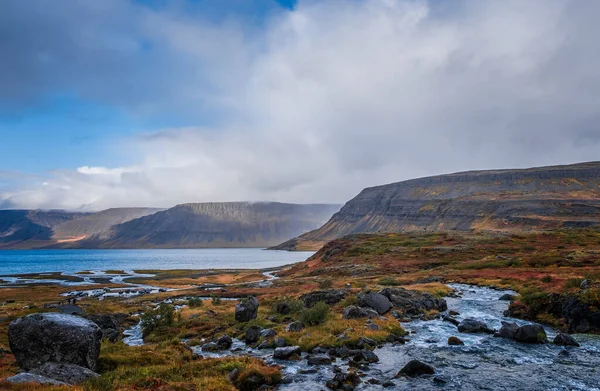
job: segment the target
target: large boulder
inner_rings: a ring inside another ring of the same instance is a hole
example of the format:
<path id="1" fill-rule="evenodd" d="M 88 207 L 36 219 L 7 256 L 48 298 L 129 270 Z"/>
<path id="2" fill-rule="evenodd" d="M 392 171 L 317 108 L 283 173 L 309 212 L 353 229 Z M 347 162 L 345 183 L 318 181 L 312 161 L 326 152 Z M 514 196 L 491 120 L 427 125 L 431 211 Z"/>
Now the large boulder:
<path id="1" fill-rule="evenodd" d="M 407 376 L 408 377 L 416 377 L 424 375 L 431 375 L 435 373 L 435 368 L 429 365 L 418 360 L 411 360 L 400 370 L 396 376 L 397 377 Z"/>
<path id="2" fill-rule="evenodd" d="M 34 374 L 28 372 L 24 372 L 8 378 L 5 380 L 9 383 L 15 384 L 32 383 L 40 384 L 45 385 L 68 386 L 68 384 L 60 381 L 43 376 Z"/>
<path id="3" fill-rule="evenodd" d="M 304 303 L 305 307 L 310 308 L 314 306 L 317 302 L 323 302 L 329 305 L 333 305 L 339 302 L 344 298 L 346 294 L 346 290 L 324 290 L 320 291 L 314 291 L 300 296 L 300 300 Z"/>
<path id="4" fill-rule="evenodd" d="M 32 314 L 16 320 L 10 324 L 8 332 L 10 347 L 21 369 L 29 370 L 39 367 L 48 362 L 75 364 L 95 371 L 100 349 L 101 341 L 103 334 L 101 329 L 94 323 L 86 319 L 77 316 L 54 313 L 46 313 L 42 314 Z"/>
<path id="5" fill-rule="evenodd" d="M 259 326 L 250 326 L 245 332 L 245 334 L 244 339 L 247 344 L 251 344 L 257 342 L 260 338 L 261 333 L 263 329 Z"/>
<path id="6" fill-rule="evenodd" d="M 217 345 L 220 350 L 230 349 L 233 343 L 233 342 L 232 338 L 227 335 L 224 335 L 220 337 L 216 342 Z"/>
<path id="7" fill-rule="evenodd" d="M 300 321 L 296 321 L 287 325 L 286 330 L 286 332 L 298 332 L 302 331 L 305 327 L 305 325 Z"/>
<path id="8" fill-rule="evenodd" d="M 488 328 L 487 324 L 483 322 L 473 318 L 466 318 L 458 324 L 458 331 L 466 333 L 484 333 L 493 334 L 495 330 Z"/>
<path id="9" fill-rule="evenodd" d="M 415 315 L 432 310 L 443 311 L 447 310 L 447 302 L 443 299 L 439 299 L 429 293 L 404 289 L 402 288 L 386 288 L 378 292 L 387 297 L 394 306 L 395 307 L 410 315 Z"/>
<path id="10" fill-rule="evenodd" d="M 292 346 L 288 347 L 279 347 L 275 349 L 273 356 L 276 359 L 280 359 L 287 360 L 291 358 L 293 357 L 291 356 L 299 356 L 301 353 L 301 348 L 298 346 Z"/>
<path id="11" fill-rule="evenodd" d="M 369 318 L 373 318 L 378 317 L 378 313 L 371 309 L 367 309 L 356 306 L 349 306 L 344 308 L 343 315 L 343 319 L 352 319 Z"/>
<path id="12" fill-rule="evenodd" d="M 247 322 L 255 318 L 256 320 L 259 303 L 256 297 L 251 297 L 247 299 L 236 305 L 235 310 L 235 320 L 239 322 Z"/>
<path id="13" fill-rule="evenodd" d="M 371 308 L 381 315 L 387 313 L 393 306 L 389 299 L 385 296 L 381 294 L 377 293 L 369 293 L 362 293 L 358 295 L 358 305 L 361 307 L 366 307 Z"/>
<path id="14" fill-rule="evenodd" d="M 554 344 L 558 346 L 574 346 L 579 347 L 580 345 L 572 336 L 567 334 L 561 333 L 559 333 L 554 339 Z"/>
<path id="15" fill-rule="evenodd" d="M 48 362 L 41 366 L 30 371 L 30 373 L 50 378 L 69 384 L 73 385 L 82 383 L 92 378 L 98 377 L 100 375 L 88 369 L 74 364 Z"/>
<path id="16" fill-rule="evenodd" d="M 519 327 L 516 323 L 502 321 L 502 325 L 499 331 L 493 335 L 496 337 L 504 338 L 509 339 L 514 339 L 515 334 L 517 331 Z"/>
<path id="17" fill-rule="evenodd" d="M 518 328 L 514 335 L 514 339 L 519 342 L 526 343 L 547 343 L 547 336 L 544 329 L 541 325 L 535 324 L 528 324 Z"/>
<path id="18" fill-rule="evenodd" d="M 87 314 L 82 316 L 98 325 L 101 329 L 103 333 L 103 339 L 107 339 L 111 342 L 115 342 L 119 339 L 120 335 L 120 331 L 122 330 L 124 322 L 128 315 L 123 313 L 117 313 L 113 314 Z"/>

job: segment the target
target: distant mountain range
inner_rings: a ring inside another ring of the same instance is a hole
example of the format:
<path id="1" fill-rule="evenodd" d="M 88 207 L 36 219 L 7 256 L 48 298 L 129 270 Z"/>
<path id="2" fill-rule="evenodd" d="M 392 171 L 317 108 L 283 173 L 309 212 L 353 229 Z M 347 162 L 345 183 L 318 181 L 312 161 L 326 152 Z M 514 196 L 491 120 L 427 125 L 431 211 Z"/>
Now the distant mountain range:
<path id="1" fill-rule="evenodd" d="M 594 227 L 600 225 L 600 161 L 579 164 L 522 169 L 471 171 L 416 179 L 365 189 L 353 199 L 348 202 L 324 226 L 275 247 L 279 249 L 318 249 L 326 242 L 352 233 L 462 230 L 519 231 L 575 227 Z"/>
<path id="2" fill-rule="evenodd" d="M 0 248 L 9 249 L 57 248 L 173 248 L 231 247 L 262 247 L 271 246 L 321 226 L 339 209 L 341 205 L 319 204 L 252 203 L 241 202 L 222 203 L 205 203 L 183 204 L 169 209 L 139 208 L 116 208 L 94 213 L 82 213 L 53 210 L 48 211 L 34 210 L 0 210 Z"/>

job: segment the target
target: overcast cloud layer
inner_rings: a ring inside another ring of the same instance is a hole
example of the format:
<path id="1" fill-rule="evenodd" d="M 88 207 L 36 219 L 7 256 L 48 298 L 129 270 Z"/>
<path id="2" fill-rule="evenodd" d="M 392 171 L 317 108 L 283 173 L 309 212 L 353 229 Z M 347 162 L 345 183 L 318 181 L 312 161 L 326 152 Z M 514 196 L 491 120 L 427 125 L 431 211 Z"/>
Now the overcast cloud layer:
<path id="1" fill-rule="evenodd" d="M 240 17 L 213 21 L 185 13 L 181 8 L 153 10 L 119 0 L 96 2 L 39 2 L 40 8 L 21 1 L 2 3 L 0 26 L 13 35 L 1 34 L 0 99 L 3 110 L 14 110 L 62 87 L 86 99 L 120 107 L 138 115 L 177 114 L 197 121 L 198 127 L 151 130 L 138 137 L 119 140 L 121 150 L 135 156 L 136 164 L 126 167 L 85 167 L 55 170 L 42 177 L 21 177 L 0 194 L 0 205 L 24 208 L 59 208 L 93 210 L 119 206 L 169 206 L 181 202 L 260 200 L 291 202 L 345 202 L 365 187 L 422 176 L 472 169 L 520 167 L 600 160 L 600 30 L 598 1 L 520 0 L 429 2 L 398 0 L 300 2 L 295 10 L 272 12 L 264 24 L 249 24 Z M 36 26 L 23 32 L 22 25 Z"/>

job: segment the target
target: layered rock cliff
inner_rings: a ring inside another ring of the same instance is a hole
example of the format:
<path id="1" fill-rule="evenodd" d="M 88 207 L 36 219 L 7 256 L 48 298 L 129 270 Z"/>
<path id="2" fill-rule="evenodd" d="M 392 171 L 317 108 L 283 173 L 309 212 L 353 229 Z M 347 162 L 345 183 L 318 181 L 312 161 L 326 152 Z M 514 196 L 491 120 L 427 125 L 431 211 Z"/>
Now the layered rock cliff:
<path id="1" fill-rule="evenodd" d="M 324 226 L 276 247 L 282 249 L 315 249 L 328 241 L 348 234 L 375 232 L 472 230 L 531 230 L 567 227 L 586 227 L 600 225 L 600 162 L 592 162 L 571 165 L 509 170 L 472 171 L 417 179 L 364 189 L 361 193 L 347 203 Z"/>

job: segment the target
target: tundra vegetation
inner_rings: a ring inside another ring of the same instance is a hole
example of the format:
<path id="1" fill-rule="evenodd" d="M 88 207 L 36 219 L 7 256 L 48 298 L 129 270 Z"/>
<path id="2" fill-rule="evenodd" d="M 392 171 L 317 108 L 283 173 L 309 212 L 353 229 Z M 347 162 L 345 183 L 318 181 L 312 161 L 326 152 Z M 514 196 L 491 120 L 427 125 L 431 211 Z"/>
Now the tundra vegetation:
<path id="1" fill-rule="evenodd" d="M 600 312 L 600 232 L 584 229 L 526 233 L 421 233 L 354 235 L 330 242 L 307 261 L 282 269 L 270 286 L 255 283 L 264 277 L 255 270 L 217 271 L 153 271 L 154 277 L 145 277 L 143 282 L 179 290 L 135 297 L 80 298 L 77 303 L 86 315 L 123 314 L 120 331 L 141 322 L 145 345 L 128 347 L 120 340 L 102 342 L 97 372 L 101 375 L 69 390 L 220 390 L 251 389 L 256 383 L 272 387 L 282 380 L 278 366 L 270 366 L 260 359 L 242 356 L 217 358 L 203 357 L 193 353 L 189 347 L 202 345 L 224 335 L 242 340 L 253 327 L 272 330 L 285 341 L 285 346 L 299 346 L 302 351 L 309 352 L 316 348 L 358 344 L 365 338 L 378 343 L 406 335 L 392 311 L 370 320 L 343 318 L 344 309 L 357 305 L 357 293 L 388 288 L 402 288 L 429 293 L 439 298 L 449 295 L 453 290 L 445 284 L 455 282 L 514 289 L 519 294 L 508 309 L 513 316 L 552 325 L 567 332 L 584 324 L 566 314 L 552 310 L 560 300 L 574 300 L 592 312 Z M 19 369 L 9 347 L 7 331 L 10 321 L 31 313 L 59 311 L 58 303 L 65 300 L 62 294 L 73 288 L 42 284 L 0 289 L 0 379 L 17 374 Z M 331 289 L 344 290 L 344 298 L 328 305 L 321 301 L 309 307 L 300 299 L 304 293 Z M 236 321 L 235 308 L 239 301 L 228 298 L 257 297 L 260 304 L 255 318 L 245 322 Z M 66 387 L 14 384 L 0 380 L 1 390 L 62 390 Z M 200 287 L 207 283 L 226 285 L 219 293 Z M 255 345 L 272 342 L 272 336 L 260 336 Z M 287 328 L 292 322 L 302 322 L 303 328 Z M 587 332 L 600 333 L 598 328 L 589 325 Z M 423 316 L 436 316 L 437 310 L 429 310 Z M 98 285 L 76 289 L 97 289 Z M 366 322 L 377 326 L 366 327 Z"/>

